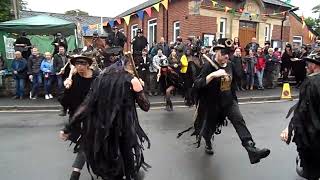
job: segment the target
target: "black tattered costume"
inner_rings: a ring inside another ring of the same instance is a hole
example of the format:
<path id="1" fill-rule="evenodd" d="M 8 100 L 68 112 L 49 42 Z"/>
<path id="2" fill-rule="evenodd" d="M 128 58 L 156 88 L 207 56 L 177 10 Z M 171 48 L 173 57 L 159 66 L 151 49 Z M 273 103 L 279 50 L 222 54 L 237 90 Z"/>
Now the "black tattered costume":
<path id="1" fill-rule="evenodd" d="M 198 100 L 197 99 L 196 118 L 193 127 L 194 131 L 191 135 L 196 135 L 197 139 L 198 147 L 200 147 L 202 136 L 205 140 L 206 144 L 206 152 L 209 154 L 213 154 L 211 140 L 213 137 L 214 133 L 219 134 L 221 133 L 221 128 L 226 122 L 227 117 L 232 123 L 236 131 L 242 142 L 242 144 L 248 152 L 251 163 L 256 163 L 270 154 L 270 150 L 266 149 L 259 150 L 261 149 L 256 148 L 251 135 L 246 125 L 238 106 L 237 97 L 235 92 L 234 69 L 231 62 L 221 65 L 217 62 L 216 58 L 213 60 L 209 59 L 204 65 L 198 77 L 194 83 L 195 90 L 196 88 Z M 206 79 L 209 74 L 218 70 L 223 68 L 228 75 L 213 79 L 208 84 Z M 225 51 L 224 46 L 217 46 L 217 50 Z M 188 129 L 177 136 L 180 137 L 185 132 L 193 128 Z"/>
<path id="2" fill-rule="evenodd" d="M 66 127 L 66 132 L 71 132 L 79 122 L 83 122 L 82 133 L 82 137 L 77 143 L 80 147 L 80 151 L 84 152 L 89 169 L 96 175 L 105 179 L 112 180 L 125 179 L 129 180 L 136 179 L 138 172 L 141 167 L 145 168 L 150 167 L 144 162 L 143 149 L 143 144 L 146 140 L 150 148 L 150 142 L 147 136 L 139 124 L 135 103 L 137 102 L 140 108 L 145 111 L 149 110 L 150 105 L 143 91 L 137 93 L 132 90 L 131 80 L 135 77 L 123 69 L 123 67 L 117 63 L 107 68 L 96 78 L 91 87 L 88 95 L 84 101 L 80 106 L 72 118 L 70 123 Z"/>
<path id="3" fill-rule="evenodd" d="M 289 127 L 289 137 L 287 143 L 289 144 L 293 136 L 293 142 L 295 142 L 301 161 L 301 165 L 303 169 L 303 173 L 305 177 L 309 180 L 318 180 L 320 177 L 320 100 L 320 73 L 314 73 L 306 77 L 300 88 L 299 101 L 294 107 L 294 114 L 290 122 Z M 319 55 L 316 64 L 320 65 L 320 57 Z M 305 57 L 306 61 L 314 62 L 314 60 L 306 58 Z"/>

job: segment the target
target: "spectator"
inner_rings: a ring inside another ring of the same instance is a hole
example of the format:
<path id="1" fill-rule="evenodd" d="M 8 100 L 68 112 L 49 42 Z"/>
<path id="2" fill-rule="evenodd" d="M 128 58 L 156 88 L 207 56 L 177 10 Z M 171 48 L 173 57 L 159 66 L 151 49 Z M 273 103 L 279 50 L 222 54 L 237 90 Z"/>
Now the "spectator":
<path id="1" fill-rule="evenodd" d="M 266 62 L 265 56 L 263 51 L 261 47 L 259 47 L 257 51 L 257 62 L 256 66 L 258 81 L 258 88 L 259 90 L 263 90 L 264 88 L 263 81 L 264 73 Z"/>
<path id="2" fill-rule="evenodd" d="M 20 51 L 22 53 L 22 57 L 27 60 L 31 54 L 31 49 L 32 43 L 31 45 L 30 39 L 27 38 L 27 34 L 26 32 L 22 32 L 20 37 L 16 39 L 15 44 L 14 42 L 15 51 Z"/>
<path id="3" fill-rule="evenodd" d="M 243 90 L 242 81 L 244 73 L 243 70 L 243 64 L 244 66 L 243 60 L 241 56 L 241 52 L 240 48 L 236 48 L 235 51 L 235 52 L 232 58 L 231 57 L 231 61 L 234 67 L 235 75 L 236 76 L 234 76 L 237 87 L 237 91 L 238 90 L 242 91 Z"/>
<path id="4" fill-rule="evenodd" d="M 308 55 L 307 47 L 306 46 L 302 46 L 301 49 L 301 51 L 297 59 L 296 57 L 292 63 L 292 67 L 293 73 L 295 77 L 296 82 L 297 84 L 296 86 L 298 89 L 306 77 L 306 67 L 307 65 L 305 60 L 304 60 Z"/>
<path id="5" fill-rule="evenodd" d="M 268 53 L 268 51 L 271 46 L 271 45 L 270 41 L 266 41 L 265 44 L 264 51 L 263 49 L 264 53 L 265 57 Z"/>
<path id="6" fill-rule="evenodd" d="M 168 58 L 163 54 L 162 49 L 158 49 L 158 51 L 157 55 L 153 57 L 152 64 L 150 66 L 150 90 L 149 95 L 152 95 L 157 96 L 159 92 L 158 79 L 158 74 L 160 70 L 160 62 Z"/>
<path id="7" fill-rule="evenodd" d="M 171 53 L 168 59 L 169 63 L 173 69 L 177 74 L 179 74 L 181 69 L 181 65 L 180 60 L 179 60 L 175 49 L 173 49 L 172 48 Z"/>
<path id="8" fill-rule="evenodd" d="M 63 46 L 66 52 L 68 49 L 68 44 L 67 39 L 63 36 L 61 32 L 58 32 L 56 35 L 56 36 L 55 40 L 50 44 L 54 46 L 54 50 L 53 55 L 57 54 L 59 51 L 59 47 L 62 46 Z"/>
<path id="9" fill-rule="evenodd" d="M 170 53 L 170 49 L 168 45 L 165 41 L 164 37 L 161 37 L 160 41 L 157 45 L 157 49 L 161 48 L 163 50 L 163 54 L 167 57 L 169 57 Z"/>
<path id="10" fill-rule="evenodd" d="M 186 92 L 185 94 L 185 98 L 186 102 L 185 102 L 187 106 L 191 106 L 195 104 L 196 100 L 195 98 L 195 94 L 193 92 L 193 83 L 200 73 L 201 66 L 200 61 L 198 57 L 196 52 L 192 52 L 192 50 L 191 49 L 187 49 L 186 54 L 188 62 L 188 65 L 187 70 L 185 76 L 184 84 Z"/>
<path id="11" fill-rule="evenodd" d="M 111 47 L 114 46 L 119 46 L 123 48 L 124 48 L 124 46 L 127 41 L 127 37 L 121 32 L 120 33 L 117 26 L 115 26 L 111 29 L 114 30 L 108 35 L 106 43 Z"/>
<path id="12" fill-rule="evenodd" d="M 45 54 L 45 58 L 43 60 L 41 64 L 41 71 L 42 71 L 44 75 L 44 79 L 45 95 L 45 99 L 52 99 L 53 97 L 51 93 L 51 86 L 52 80 L 55 74 L 54 75 L 53 62 L 51 53 L 47 52 Z"/>
<path id="13" fill-rule="evenodd" d="M 314 41 L 313 46 L 312 44 L 312 49 L 315 50 L 320 51 L 320 36 L 317 36 Z"/>
<path id="14" fill-rule="evenodd" d="M 237 48 L 239 48 L 241 53 L 242 50 L 241 45 L 238 37 L 235 37 L 233 42 L 233 46 L 232 46 L 231 50 L 230 54 L 231 53 L 229 57 L 230 57 L 234 55 Z"/>
<path id="15" fill-rule="evenodd" d="M 12 98 L 15 99 L 19 99 L 17 98 L 23 99 L 24 96 L 25 80 L 27 76 L 27 61 L 23 58 L 21 53 L 20 51 L 16 51 L 15 54 L 15 58 L 12 63 L 12 66 L 13 76 L 15 80 L 16 84 L 16 95 Z"/>
<path id="16" fill-rule="evenodd" d="M 253 49 L 253 53 L 256 54 L 257 52 L 258 47 L 259 47 L 261 46 L 257 43 L 257 39 L 254 37 L 253 37 L 251 42 L 250 43 L 246 45 L 245 49 L 247 56 L 249 53 L 250 48 L 252 51 Z"/>
<path id="17" fill-rule="evenodd" d="M 5 76 L 6 72 L 6 65 L 3 57 L 2 56 L 1 52 L 0 54 L 0 88 L 3 84 L 3 77 Z"/>
<path id="18" fill-rule="evenodd" d="M 142 51 L 142 55 L 138 60 L 137 58 L 138 63 L 136 67 L 139 75 L 141 79 L 145 82 L 144 87 L 145 92 L 148 93 L 149 91 L 150 86 L 149 75 L 149 68 L 151 60 L 150 59 L 148 56 L 148 51 L 146 48 Z"/>
<path id="19" fill-rule="evenodd" d="M 42 81 L 42 74 L 40 68 L 43 57 L 40 56 L 37 48 L 33 48 L 32 51 L 32 55 L 29 57 L 28 62 L 28 72 L 29 78 L 32 83 L 32 88 L 30 92 L 29 98 L 31 99 L 35 99 L 38 97 L 39 91 L 39 86 L 41 85 Z"/>
<path id="20" fill-rule="evenodd" d="M 143 31 L 142 29 L 138 29 L 137 32 L 137 36 L 134 37 L 131 42 L 133 50 L 133 54 L 134 58 L 138 56 L 141 56 L 142 54 L 142 50 L 147 47 L 148 43 L 147 38 L 143 35 Z"/>
<path id="21" fill-rule="evenodd" d="M 271 89 L 275 88 L 276 84 L 277 72 L 276 67 L 278 62 L 277 58 L 273 55 L 274 52 L 272 48 L 269 48 L 268 53 L 269 51 L 268 55 L 265 56 L 266 62 L 265 74 L 266 76 L 266 88 Z"/>
<path id="22" fill-rule="evenodd" d="M 253 51 L 254 50 L 249 50 L 249 55 L 245 57 L 244 62 L 244 71 L 246 75 L 246 89 L 249 90 L 253 90 L 254 80 L 255 75 L 256 71 L 255 67 L 257 62 L 257 59 Z"/>
<path id="23" fill-rule="evenodd" d="M 290 44 L 287 44 L 285 48 L 285 52 L 282 54 L 281 61 L 281 66 L 280 71 L 282 75 L 283 79 L 283 82 L 288 82 L 288 77 L 291 69 L 292 63 L 291 59 L 293 58 L 293 54 L 292 47 Z"/>
<path id="24" fill-rule="evenodd" d="M 153 59 L 154 56 L 157 55 L 157 51 L 158 49 L 156 45 L 156 43 L 151 43 L 151 46 L 148 52 L 148 54 L 151 60 L 152 59 Z"/>
<path id="25" fill-rule="evenodd" d="M 182 39 L 179 35 L 176 39 L 175 46 L 174 46 L 177 51 L 178 56 L 181 57 L 185 52 L 186 48 L 182 41 Z"/>
<path id="26" fill-rule="evenodd" d="M 64 81 L 63 77 L 65 69 L 64 67 L 68 61 L 68 60 L 65 54 L 65 50 L 63 46 L 61 46 L 60 45 L 58 54 L 55 54 L 53 58 L 53 70 L 52 81 L 55 79 L 57 82 L 57 90 L 56 92 L 59 96 L 62 95 L 63 91 L 63 81 Z"/>
<path id="27" fill-rule="evenodd" d="M 92 48 L 96 48 L 97 50 L 101 51 L 105 49 L 105 43 L 103 39 L 101 38 L 100 37 L 98 33 L 98 32 L 95 31 L 93 34 L 92 42 L 91 44 Z"/>

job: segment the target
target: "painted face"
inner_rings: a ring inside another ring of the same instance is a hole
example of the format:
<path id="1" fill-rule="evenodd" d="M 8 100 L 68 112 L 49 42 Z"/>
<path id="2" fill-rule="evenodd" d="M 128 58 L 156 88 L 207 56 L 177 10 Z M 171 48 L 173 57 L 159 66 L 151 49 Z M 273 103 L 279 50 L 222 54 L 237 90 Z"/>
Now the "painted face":
<path id="1" fill-rule="evenodd" d="M 87 61 L 86 60 L 82 60 L 80 59 L 76 61 L 75 64 L 75 65 L 77 72 L 82 73 L 83 73 L 87 70 L 89 69 L 89 65 Z"/>
<path id="2" fill-rule="evenodd" d="M 227 53 L 221 53 L 221 50 L 219 50 L 219 52 L 218 50 L 216 54 L 218 62 L 218 63 L 222 64 L 226 64 L 228 62 L 229 56 Z"/>

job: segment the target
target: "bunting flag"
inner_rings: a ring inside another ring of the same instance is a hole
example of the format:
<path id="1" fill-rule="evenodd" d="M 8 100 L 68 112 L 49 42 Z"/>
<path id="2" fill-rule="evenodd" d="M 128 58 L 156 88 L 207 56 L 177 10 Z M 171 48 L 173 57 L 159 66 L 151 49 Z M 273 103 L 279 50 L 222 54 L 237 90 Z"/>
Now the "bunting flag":
<path id="1" fill-rule="evenodd" d="M 165 7 L 166 11 L 168 9 L 169 1 L 170 0 L 164 0 L 160 3 Z"/>
<path id="2" fill-rule="evenodd" d="M 108 22 L 103 22 L 103 26 L 108 26 Z"/>
<path id="3" fill-rule="evenodd" d="M 306 24 L 305 25 L 305 20 L 303 14 L 301 18 L 302 20 L 302 28 L 304 28 Z"/>
<path id="4" fill-rule="evenodd" d="M 122 23 L 121 20 L 121 18 L 119 18 L 116 20 L 119 25 Z"/>
<path id="5" fill-rule="evenodd" d="M 227 12 L 233 8 L 231 8 L 226 6 L 225 8 L 225 12 Z"/>
<path id="6" fill-rule="evenodd" d="M 110 21 L 109 22 L 110 27 L 114 27 L 114 20 L 112 20 Z"/>
<path id="7" fill-rule="evenodd" d="M 137 14 L 140 20 L 143 20 L 144 18 L 144 12 L 145 11 L 141 10 L 137 12 Z"/>
<path id="8" fill-rule="evenodd" d="M 148 15 L 150 18 L 152 15 L 152 11 L 151 7 L 149 7 L 145 9 L 145 11 Z"/>
<path id="9" fill-rule="evenodd" d="M 129 25 L 130 21 L 130 19 L 131 15 L 129 15 L 124 17 L 123 17 L 127 25 Z"/>
<path id="10" fill-rule="evenodd" d="M 94 25 L 89 25 L 89 29 L 93 30 L 96 29 L 97 29 L 97 24 L 92 24 Z"/>
<path id="11" fill-rule="evenodd" d="M 217 2 L 213 0 L 211 1 L 213 6 L 214 8 L 217 4 Z"/>
<path id="12" fill-rule="evenodd" d="M 156 10 L 158 13 L 160 9 L 160 3 L 156 3 L 158 4 L 154 4 L 153 6 Z"/>

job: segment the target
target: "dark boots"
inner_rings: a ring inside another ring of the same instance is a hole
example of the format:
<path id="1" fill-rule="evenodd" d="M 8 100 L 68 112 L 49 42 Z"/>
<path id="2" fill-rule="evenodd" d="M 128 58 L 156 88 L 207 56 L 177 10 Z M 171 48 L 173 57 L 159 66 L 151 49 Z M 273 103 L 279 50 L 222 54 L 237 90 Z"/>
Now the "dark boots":
<path id="1" fill-rule="evenodd" d="M 166 98 L 166 110 L 169 111 L 173 111 L 173 105 L 170 99 L 171 98 Z"/>
<path id="2" fill-rule="evenodd" d="M 213 155 L 214 153 L 212 146 L 211 140 L 206 140 L 205 152 L 209 155 Z"/>
<path id="3" fill-rule="evenodd" d="M 270 150 L 265 148 L 264 149 L 260 149 L 255 147 L 255 143 L 252 141 L 248 141 L 244 146 L 248 153 L 251 164 L 254 164 L 260 162 L 261 159 L 265 158 L 270 154 Z"/>
<path id="4" fill-rule="evenodd" d="M 73 171 L 71 175 L 70 180 L 79 180 L 80 178 L 80 172 Z"/>

